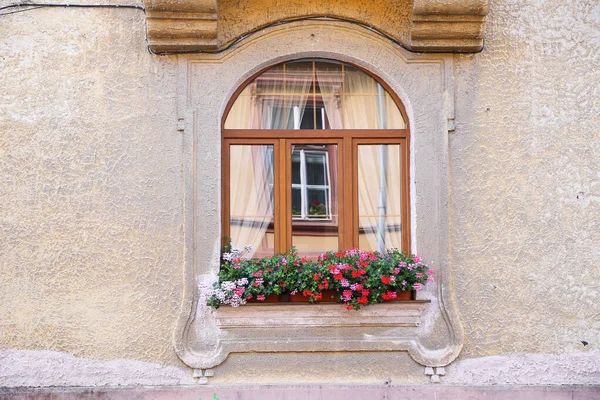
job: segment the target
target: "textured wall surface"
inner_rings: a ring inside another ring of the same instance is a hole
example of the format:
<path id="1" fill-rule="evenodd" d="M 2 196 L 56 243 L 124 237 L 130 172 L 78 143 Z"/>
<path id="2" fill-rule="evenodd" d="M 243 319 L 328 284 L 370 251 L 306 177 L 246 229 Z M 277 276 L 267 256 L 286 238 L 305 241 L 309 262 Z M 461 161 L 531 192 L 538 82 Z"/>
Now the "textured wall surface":
<path id="1" fill-rule="evenodd" d="M 145 50 L 143 14 L 135 10 L 40 9 L 0 17 L 0 375 L 0 386 L 45 385 L 165 384 L 188 383 L 190 371 L 175 356 L 172 337 L 182 297 L 184 244 L 182 222 L 182 136 L 176 129 L 176 59 L 152 56 Z M 483 53 L 455 57 L 456 132 L 450 134 L 451 219 L 452 269 L 466 343 L 460 358 L 448 368 L 448 384 L 600 384 L 600 128 L 600 4 L 594 0 L 492 0 Z M 319 367 L 289 354 L 279 355 L 233 355 L 220 367 L 215 382 L 256 382 L 321 381 Z M 339 370 L 340 381 L 371 383 L 391 378 L 397 383 L 427 383 L 422 371 L 404 354 L 369 354 L 361 361 L 347 354 L 330 355 L 346 367 Z M 224 15 L 235 21 L 236 1 L 223 4 Z M 85 372 L 66 376 L 55 372 L 70 365 Z M 243 28 L 231 23 L 230 38 Z"/>
<path id="2" fill-rule="evenodd" d="M 588 357 L 583 353 L 594 352 L 597 383 L 600 382 L 600 133 L 600 4 L 596 1 L 513 1 L 493 1 L 484 52 L 473 56 L 457 56 L 457 130 L 450 138 L 453 224 L 452 233 L 454 279 L 466 332 L 466 344 L 461 357 L 466 358 L 519 353 L 537 353 Z"/>
<path id="3" fill-rule="evenodd" d="M 145 48 L 143 13 L 137 10 L 84 9 L 40 9 L 0 17 L 0 218 L 0 348 L 61 351 L 76 357 L 107 360 L 120 358 L 182 366 L 172 349 L 172 330 L 180 304 L 182 283 L 181 184 L 181 136 L 176 130 L 176 59 L 152 57 Z M 0 363 L 0 378 L 4 368 L 14 367 L 14 362 Z M 31 372 L 37 372 L 33 362 Z"/>

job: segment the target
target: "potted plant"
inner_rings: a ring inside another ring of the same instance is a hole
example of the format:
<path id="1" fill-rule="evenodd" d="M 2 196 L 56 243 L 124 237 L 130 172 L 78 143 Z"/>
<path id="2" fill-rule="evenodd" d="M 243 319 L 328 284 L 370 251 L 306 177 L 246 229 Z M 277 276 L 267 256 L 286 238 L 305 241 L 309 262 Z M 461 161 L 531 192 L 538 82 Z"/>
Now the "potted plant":
<path id="1" fill-rule="evenodd" d="M 219 275 L 219 282 L 215 283 L 209 295 L 207 305 L 217 308 L 222 304 L 237 306 L 250 302 L 276 302 L 281 300 L 281 294 L 288 291 L 292 302 L 342 302 L 347 309 L 357 310 L 366 305 L 397 300 L 410 300 L 415 298 L 415 292 L 422 289 L 426 283 L 434 282 L 434 271 L 423 264 L 420 256 L 407 254 L 395 249 L 390 249 L 382 253 L 355 249 L 339 251 L 331 251 L 321 254 L 315 261 L 299 256 L 294 247 L 287 252 L 260 259 L 250 259 L 245 256 L 252 251 L 249 245 L 242 249 L 233 249 L 229 245 L 224 248 Z"/>
<path id="2" fill-rule="evenodd" d="M 423 264 L 420 256 L 407 254 L 395 249 L 389 249 L 385 253 L 377 254 L 377 259 L 371 263 L 370 268 L 369 286 L 375 289 L 373 294 L 376 302 L 400 300 L 410 300 L 415 298 L 415 293 L 423 288 L 426 283 L 430 283 L 434 281 L 433 275 L 434 271 Z"/>

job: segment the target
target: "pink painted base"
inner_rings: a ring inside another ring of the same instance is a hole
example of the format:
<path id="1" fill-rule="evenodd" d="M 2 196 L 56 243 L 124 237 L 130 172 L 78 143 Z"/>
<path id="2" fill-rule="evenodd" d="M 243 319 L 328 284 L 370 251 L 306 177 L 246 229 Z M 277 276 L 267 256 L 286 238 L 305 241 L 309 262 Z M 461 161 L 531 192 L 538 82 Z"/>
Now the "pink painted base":
<path id="1" fill-rule="evenodd" d="M 173 399 L 184 400 L 294 400 L 328 399 L 337 400 L 424 400 L 430 399 L 443 400 L 476 400 L 480 399 L 491 400 L 600 400 L 600 386 L 572 387 L 568 386 L 546 387 L 495 386 L 485 387 L 470 387 L 435 385 L 411 386 L 377 386 L 359 385 L 331 386 L 327 385 L 301 386 L 240 386 L 232 387 L 211 385 L 202 388 L 180 387 L 93 388 L 0 389 L 0 398 L 4 400 L 27 400 L 35 398 L 62 399 L 72 400 L 77 399 L 112 399 L 116 400 L 135 399 L 169 400 Z"/>

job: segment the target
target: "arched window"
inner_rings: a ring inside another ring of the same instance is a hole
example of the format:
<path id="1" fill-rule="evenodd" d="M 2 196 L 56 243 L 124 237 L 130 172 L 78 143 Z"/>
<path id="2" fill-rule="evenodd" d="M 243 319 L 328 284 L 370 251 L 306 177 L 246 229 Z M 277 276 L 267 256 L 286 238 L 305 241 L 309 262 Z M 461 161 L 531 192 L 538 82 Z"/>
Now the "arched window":
<path id="1" fill-rule="evenodd" d="M 403 108 L 397 97 L 377 78 L 355 66 L 338 61 L 323 59 L 302 59 L 273 66 L 255 76 L 239 89 L 226 110 L 222 131 L 223 211 L 223 235 L 230 237 L 234 246 L 253 245 L 253 257 L 260 257 L 288 250 L 292 245 L 302 254 L 313 256 L 328 250 L 355 248 L 378 250 L 394 247 L 409 251 L 409 133 Z"/>

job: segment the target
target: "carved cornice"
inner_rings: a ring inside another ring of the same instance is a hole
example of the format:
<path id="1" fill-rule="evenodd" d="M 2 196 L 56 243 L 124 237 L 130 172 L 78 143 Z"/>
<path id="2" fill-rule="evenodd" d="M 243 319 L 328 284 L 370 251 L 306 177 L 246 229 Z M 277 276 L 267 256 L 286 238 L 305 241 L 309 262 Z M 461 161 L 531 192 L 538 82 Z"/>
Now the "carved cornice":
<path id="1" fill-rule="evenodd" d="M 219 15 L 217 0 L 146 0 L 147 18 L 147 31 L 150 50 L 159 53 L 180 53 L 198 51 L 213 51 L 223 47 L 232 41 L 231 33 L 244 26 L 244 30 L 234 35 L 234 40 L 260 27 L 264 27 L 286 20 L 302 18 L 317 18 L 325 16 L 365 24 L 389 36 L 408 50 L 420 52 L 475 52 L 482 50 L 486 16 L 488 12 L 488 0 L 388 0 L 383 0 L 373 4 L 368 13 L 360 12 L 355 0 L 328 0 L 296 6 L 290 2 L 290 7 L 285 8 L 285 0 L 274 3 L 270 0 L 243 0 L 236 5 L 245 13 L 236 13 L 236 19 Z M 398 14 L 396 23 L 390 25 L 388 12 L 391 6 Z M 276 6 L 277 12 L 268 12 Z"/>
<path id="2" fill-rule="evenodd" d="M 162 53 L 173 53 L 216 49 L 218 45 L 217 36 L 217 0 L 146 0 L 147 32 L 149 47 L 153 52 Z"/>
<path id="3" fill-rule="evenodd" d="M 415 51 L 430 52 L 477 52 L 483 48 L 483 42 L 486 16 L 488 12 L 488 0 L 414 0 L 412 14 L 412 21 L 410 35 L 410 49 Z"/>

